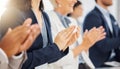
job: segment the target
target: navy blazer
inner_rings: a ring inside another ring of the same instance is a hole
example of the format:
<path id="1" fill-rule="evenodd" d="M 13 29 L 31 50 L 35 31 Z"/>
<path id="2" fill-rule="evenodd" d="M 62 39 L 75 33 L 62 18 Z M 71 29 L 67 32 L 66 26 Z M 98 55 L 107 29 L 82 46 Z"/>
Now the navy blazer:
<path id="1" fill-rule="evenodd" d="M 116 21 L 113 16 L 111 16 L 113 20 L 112 19 L 113 23 L 112 21 L 113 31 L 113 35 L 111 32 L 108 26 L 107 21 L 106 21 L 104 16 L 103 15 L 97 7 L 95 7 L 85 18 L 85 20 L 83 26 L 84 32 L 86 28 L 87 29 L 90 30 L 91 28 L 96 27 L 103 26 L 105 29 L 106 34 L 106 38 L 98 42 L 92 47 L 89 49 L 90 58 L 95 66 L 95 67 L 99 67 L 104 64 L 104 62 L 108 61 L 108 60 L 110 57 L 112 50 L 115 49 L 115 52 L 116 50 L 118 54 L 119 50 L 116 49 L 119 48 L 120 44 L 120 30 L 117 24 L 116 25 Z M 119 54 L 118 55 L 119 57 Z"/>
<path id="2" fill-rule="evenodd" d="M 41 34 L 40 34 L 34 42 L 30 49 L 27 52 L 28 57 L 27 61 L 23 64 L 22 69 L 34 69 L 34 67 L 38 66 L 45 63 L 50 63 L 56 61 L 64 56 L 68 53 L 68 49 L 64 52 L 60 51 L 55 43 L 53 43 L 51 33 L 51 31 L 49 19 L 46 13 L 42 11 L 43 16 L 47 31 L 48 41 L 47 45 L 44 49 L 42 46 L 43 46 L 43 40 Z M 32 24 L 38 23 L 36 18 L 32 10 L 26 11 L 24 12 L 14 8 L 10 9 L 6 10 L 6 11 L 2 16 L 2 18 L 0 22 L 1 23 L 0 28 L 1 29 L 3 30 L 0 30 L 1 36 L 3 36 L 9 27 L 12 27 L 13 28 L 19 25 L 21 25 L 25 19 L 30 18 L 32 19 Z"/>

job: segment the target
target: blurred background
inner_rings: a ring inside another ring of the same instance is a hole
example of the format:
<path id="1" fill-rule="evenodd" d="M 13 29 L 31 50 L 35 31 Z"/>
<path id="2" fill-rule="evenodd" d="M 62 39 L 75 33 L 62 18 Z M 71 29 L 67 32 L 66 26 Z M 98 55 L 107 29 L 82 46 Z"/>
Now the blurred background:
<path id="1" fill-rule="evenodd" d="M 89 12 L 93 9 L 95 5 L 95 1 L 93 0 L 79 0 L 82 2 L 83 8 L 84 10 L 83 15 L 80 19 L 81 22 L 85 21 L 84 20 L 84 18 L 88 12 Z M 112 13 L 119 23 L 120 26 L 120 19 L 119 21 L 120 17 L 120 3 L 119 5 L 120 1 L 120 0 L 113 0 L 113 4 L 109 9 L 110 12 Z M 5 7 L 7 3 L 9 0 L 0 0 L 0 16 L 1 16 L 5 9 Z M 50 0 L 43 0 L 45 4 L 45 11 L 53 10 L 53 8 L 50 2 L 48 1 Z"/>

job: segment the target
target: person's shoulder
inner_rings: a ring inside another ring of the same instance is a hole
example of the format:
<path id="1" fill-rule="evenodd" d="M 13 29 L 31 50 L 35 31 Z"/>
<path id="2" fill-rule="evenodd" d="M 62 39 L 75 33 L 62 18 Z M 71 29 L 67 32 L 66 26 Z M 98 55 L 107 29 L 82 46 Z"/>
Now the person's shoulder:
<path id="1" fill-rule="evenodd" d="M 96 6 L 94 9 L 89 12 L 86 16 L 88 17 L 91 16 L 99 17 L 100 16 L 100 12 L 98 8 Z"/>

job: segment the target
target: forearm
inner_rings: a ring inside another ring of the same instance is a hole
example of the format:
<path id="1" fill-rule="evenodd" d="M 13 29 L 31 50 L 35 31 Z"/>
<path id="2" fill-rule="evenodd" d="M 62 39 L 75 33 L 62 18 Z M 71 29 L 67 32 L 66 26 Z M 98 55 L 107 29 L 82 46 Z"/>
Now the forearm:
<path id="1" fill-rule="evenodd" d="M 83 50 L 87 50 L 85 48 L 85 46 L 86 45 L 82 44 L 78 46 L 73 49 L 74 58 L 76 58 Z"/>
<path id="2" fill-rule="evenodd" d="M 119 43 L 120 39 L 120 38 L 107 38 L 109 37 L 105 38 L 104 40 L 100 41 L 95 44 L 96 47 L 100 49 L 98 50 L 102 50 L 100 51 L 107 53 L 105 52 L 110 52 L 111 50 L 116 49 L 119 47 L 120 47 L 120 41 Z"/>

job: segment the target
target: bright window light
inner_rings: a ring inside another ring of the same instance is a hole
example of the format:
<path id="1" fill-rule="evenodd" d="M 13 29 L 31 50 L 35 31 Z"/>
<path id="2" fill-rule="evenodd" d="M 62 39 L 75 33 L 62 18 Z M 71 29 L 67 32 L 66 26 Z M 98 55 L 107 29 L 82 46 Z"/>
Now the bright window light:
<path id="1" fill-rule="evenodd" d="M 0 17 L 4 11 L 6 7 L 6 5 L 8 1 L 9 0 L 0 0 Z"/>

